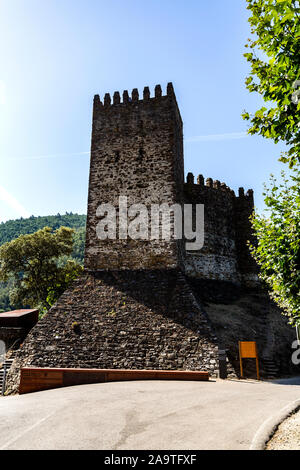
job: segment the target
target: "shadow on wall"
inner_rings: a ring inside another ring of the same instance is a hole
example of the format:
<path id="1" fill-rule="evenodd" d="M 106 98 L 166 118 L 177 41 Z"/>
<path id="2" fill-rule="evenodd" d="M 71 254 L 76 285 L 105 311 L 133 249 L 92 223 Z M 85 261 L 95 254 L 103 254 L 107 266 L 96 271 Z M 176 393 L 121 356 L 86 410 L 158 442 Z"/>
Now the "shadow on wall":
<path id="1" fill-rule="evenodd" d="M 177 270 L 154 270 L 152 271 L 117 271 L 93 273 L 92 276 L 106 285 L 108 289 L 112 288 L 124 294 L 124 301 L 122 306 L 122 301 L 116 304 L 116 309 L 126 309 L 126 306 L 134 307 L 130 303 L 130 299 L 134 299 L 136 305 L 140 305 L 141 309 L 145 307 L 151 311 L 170 319 L 179 325 L 181 325 L 195 333 L 199 332 L 199 327 L 203 318 L 196 316 L 202 313 L 195 301 L 195 311 L 191 310 L 191 300 L 192 292 L 186 280 L 185 276 Z M 205 331 L 202 327 L 201 333 L 206 338 L 211 340 L 211 334 L 210 330 Z"/>
<path id="2" fill-rule="evenodd" d="M 288 320 L 274 302 L 270 300 L 268 293 L 261 288 L 251 289 L 239 288 L 229 283 L 192 279 L 188 280 L 198 301 L 206 312 L 213 326 L 219 341 L 223 348 L 227 349 L 230 362 L 239 377 L 239 360 L 238 341 L 256 341 L 258 349 L 261 377 L 270 379 L 292 375 L 299 374 L 300 370 L 299 366 L 293 364 L 291 359 L 293 351 L 292 344 L 296 337 L 295 329 L 288 324 Z M 246 377 L 255 378 L 256 374 L 255 359 L 242 359 Z"/>

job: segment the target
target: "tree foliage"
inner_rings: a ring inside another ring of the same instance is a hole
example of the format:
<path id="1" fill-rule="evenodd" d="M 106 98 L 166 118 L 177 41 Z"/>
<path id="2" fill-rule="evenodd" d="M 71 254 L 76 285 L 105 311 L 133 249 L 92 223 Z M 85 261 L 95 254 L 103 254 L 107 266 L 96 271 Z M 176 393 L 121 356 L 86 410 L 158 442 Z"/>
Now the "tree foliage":
<path id="1" fill-rule="evenodd" d="M 86 216 L 71 213 L 67 213 L 63 215 L 58 214 L 54 216 L 42 216 L 36 217 L 32 216 L 26 219 L 22 218 L 0 223 L 0 245 L 10 241 L 22 235 L 33 233 L 46 226 L 56 229 L 62 226 L 69 227 L 75 229 L 73 237 L 73 250 L 71 256 L 67 256 L 67 259 L 72 259 L 83 266 L 84 257 L 85 233 Z M 15 307 L 10 300 L 10 293 L 13 288 L 13 283 L 11 279 L 9 282 L 0 282 L 0 311 L 8 311 L 14 309 Z M 23 303 L 20 307 L 25 306 Z M 64 260 L 66 263 L 66 256 Z"/>
<path id="2" fill-rule="evenodd" d="M 67 213 L 63 215 L 59 214 L 50 216 L 37 216 L 39 217 L 32 216 L 26 219 L 22 218 L 0 223 L 0 245 L 10 241 L 22 235 L 33 233 L 47 226 L 55 230 L 62 226 L 75 229 L 74 238 L 74 250 L 77 254 L 73 257 L 83 262 L 83 255 L 82 244 L 79 235 L 78 240 L 80 247 L 77 247 L 76 243 L 77 237 L 77 232 L 81 233 L 85 231 L 86 219 L 86 215 L 82 215 L 70 213 Z"/>
<path id="3" fill-rule="evenodd" d="M 13 288 L 10 292 L 10 302 L 16 306 L 20 305 L 34 307 L 40 306 L 43 308 L 48 309 L 64 291 L 72 280 L 74 280 L 81 273 L 82 268 L 76 261 L 69 258 L 73 250 L 73 242 L 74 230 L 66 227 L 61 227 L 54 231 L 48 226 L 32 234 L 25 235 L 21 235 L 16 239 L 6 243 L 0 247 L 0 280 L 4 282 L 13 281 Z"/>
<path id="4" fill-rule="evenodd" d="M 4 283 L 0 283 L 0 313 L 3 312 L 7 311 L 12 310 L 12 306 L 10 302 L 10 298 L 9 295 L 10 291 L 12 288 L 12 283 L 6 282 Z"/>
<path id="5" fill-rule="evenodd" d="M 268 211 L 266 215 L 254 215 L 252 219 L 257 238 L 257 246 L 250 249 L 260 268 L 260 276 L 267 284 L 271 292 L 271 296 L 289 317 L 291 324 L 300 324 L 300 205 L 300 168 L 297 164 L 292 171 L 291 177 L 287 177 L 282 171 L 282 183 L 278 183 L 275 177 L 271 176 L 271 188 L 266 188 L 265 201 Z"/>
<path id="6" fill-rule="evenodd" d="M 85 226 L 81 227 L 76 230 L 75 230 L 73 238 L 73 245 L 72 258 L 80 264 L 83 265 L 84 260 L 85 242 L 86 231 Z"/>
<path id="7" fill-rule="evenodd" d="M 258 92 L 263 98 L 266 103 L 252 115 L 247 112 L 243 112 L 243 118 L 250 121 L 251 126 L 248 131 L 251 134 L 259 134 L 267 138 L 273 139 L 277 144 L 280 140 L 288 144 L 289 150 L 281 156 L 280 161 L 288 162 L 290 167 L 299 161 L 300 151 L 300 99 L 296 95 L 298 86 L 297 82 L 300 78 L 300 8 L 299 0 L 247 0 L 247 8 L 252 12 L 249 21 L 254 38 L 245 46 L 251 50 L 244 54 L 251 65 L 251 71 L 246 80 L 246 86 L 250 92 Z"/>

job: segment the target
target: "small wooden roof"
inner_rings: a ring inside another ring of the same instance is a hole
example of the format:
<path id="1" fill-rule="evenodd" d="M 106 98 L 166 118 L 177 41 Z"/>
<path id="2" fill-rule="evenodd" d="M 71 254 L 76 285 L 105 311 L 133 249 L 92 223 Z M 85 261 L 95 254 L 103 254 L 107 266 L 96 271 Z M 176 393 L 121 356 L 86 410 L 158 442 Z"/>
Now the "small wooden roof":
<path id="1" fill-rule="evenodd" d="M 0 318 L 22 317 L 22 316 L 37 312 L 39 311 L 36 309 L 19 309 L 21 310 L 17 310 L 0 313 Z"/>

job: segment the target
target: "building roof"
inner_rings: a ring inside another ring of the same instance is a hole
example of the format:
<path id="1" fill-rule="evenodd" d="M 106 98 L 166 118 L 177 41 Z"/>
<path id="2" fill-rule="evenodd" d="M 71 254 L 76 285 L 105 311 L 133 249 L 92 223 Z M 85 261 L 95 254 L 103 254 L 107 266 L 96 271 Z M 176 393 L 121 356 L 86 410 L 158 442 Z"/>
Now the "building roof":
<path id="1" fill-rule="evenodd" d="M 25 315 L 27 315 L 31 313 L 39 311 L 36 309 L 19 309 L 21 310 L 17 310 L 0 313 L 0 318 L 21 317 Z"/>

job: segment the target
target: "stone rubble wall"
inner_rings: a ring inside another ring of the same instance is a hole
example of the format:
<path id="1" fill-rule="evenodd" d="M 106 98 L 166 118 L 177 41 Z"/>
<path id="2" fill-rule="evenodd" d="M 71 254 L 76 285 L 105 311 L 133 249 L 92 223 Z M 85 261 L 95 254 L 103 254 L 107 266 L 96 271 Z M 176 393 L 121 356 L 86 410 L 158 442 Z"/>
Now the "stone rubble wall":
<path id="1" fill-rule="evenodd" d="M 218 375 L 218 349 L 217 338 L 207 318 L 203 313 L 182 273 L 176 270 L 155 270 L 151 271 L 129 271 L 86 273 L 69 288 L 38 324 L 32 329 L 18 353 L 8 377 L 8 392 L 16 392 L 19 379 L 19 369 L 24 366 L 47 367 L 135 369 L 182 370 L 196 370 L 209 371 L 212 376 Z"/>
<path id="2" fill-rule="evenodd" d="M 21 327 L 0 327 L 0 340 L 4 342 L 5 344 L 6 350 L 13 348 L 17 349 L 19 346 L 29 333 L 30 329 Z"/>

